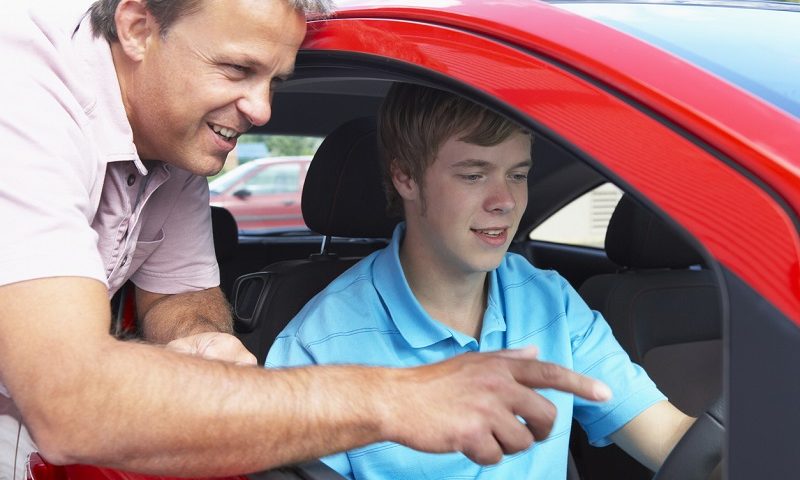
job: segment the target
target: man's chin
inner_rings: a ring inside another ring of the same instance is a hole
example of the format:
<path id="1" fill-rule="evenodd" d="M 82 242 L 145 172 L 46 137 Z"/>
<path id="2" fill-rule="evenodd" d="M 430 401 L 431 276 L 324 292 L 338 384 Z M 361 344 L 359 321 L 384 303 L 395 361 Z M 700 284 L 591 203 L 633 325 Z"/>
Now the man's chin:
<path id="1" fill-rule="evenodd" d="M 181 165 L 177 165 L 178 167 L 188 171 L 193 174 L 200 176 L 204 176 L 209 177 L 218 174 L 223 168 L 225 163 L 225 159 L 220 159 L 212 157 L 208 157 L 201 160 L 194 159 L 185 162 Z"/>

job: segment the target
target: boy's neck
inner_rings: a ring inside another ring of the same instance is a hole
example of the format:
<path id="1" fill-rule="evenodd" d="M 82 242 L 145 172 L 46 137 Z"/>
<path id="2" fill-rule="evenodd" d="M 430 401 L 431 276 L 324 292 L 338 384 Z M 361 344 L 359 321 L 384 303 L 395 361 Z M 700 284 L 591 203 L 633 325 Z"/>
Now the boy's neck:
<path id="1" fill-rule="evenodd" d="M 438 267 L 436 262 L 416 254 L 404 241 L 400 249 L 400 262 L 407 281 L 416 299 L 431 317 L 448 326 L 479 340 L 488 294 L 486 282 L 488 276 L 484 271 L 466 275 L 462 272 L 452 272 Z"/>

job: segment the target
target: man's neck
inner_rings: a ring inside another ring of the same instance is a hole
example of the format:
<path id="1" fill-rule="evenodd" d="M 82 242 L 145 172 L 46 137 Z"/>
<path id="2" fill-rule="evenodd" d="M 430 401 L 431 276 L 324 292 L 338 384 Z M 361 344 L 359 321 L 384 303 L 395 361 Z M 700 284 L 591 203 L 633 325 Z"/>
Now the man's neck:
<path id="1" fill-rule="evenodd" d="M 407 281 L 415 297 L 430 316 L 440 322 L 479 340 L 488 295 L 486 283 L 487 274 L 483 272 L 468 274 L 448 270 L 444 268 L 438 268 L 439 264 L 435 260 L 419 255 L 409 243 L 404 241 L 400 249 L 400 262 Z"/>

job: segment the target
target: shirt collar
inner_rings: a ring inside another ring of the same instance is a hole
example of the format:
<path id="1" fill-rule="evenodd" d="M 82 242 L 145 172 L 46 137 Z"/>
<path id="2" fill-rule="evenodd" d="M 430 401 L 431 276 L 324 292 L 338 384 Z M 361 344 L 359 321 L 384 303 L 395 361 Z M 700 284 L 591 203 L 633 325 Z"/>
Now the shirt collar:
<path id="1" fill-rule="evenodd" d="M 90 119 L 90 126 L 96 143 L 106 162 L 132 161 L 140 174 L 147 175 L 148 171 L 138 156 L 133 140 L 132 129 L 128 120 L 122 99 L 119 82 L 114 65 L 110 46 L 103 36 L 94 37 L 89 17 L 86 13 L 77 26 L 73 36 L 73 42 L 82 61 L 83 79 L 91 88 L 94 93 L 92 102 L 83 108 Z"/>
<path id="2" fill-rule="evenodd" d="M 399 257 L 399 251 L 405 232 L 405 223 L 401 222 L 396 226 L 389 246 L 380 252 L 375 260 L 373 275 L 375 286 L 399 332 L 412 348 L 423 348 L 451 337 L 463 347 L 470 345 L 476 350 L 478 345 L 474 338 L 453 329 L 430 317 L 415 297 L 408 284 Z M 489 290 L 487 308 L 484 318 L 481 335 L 481 343 L 488 334 L 498 331 L 505 331 L 506 326 L 498 298 L 499 289 L 496 270 L 489 273 Z"/>

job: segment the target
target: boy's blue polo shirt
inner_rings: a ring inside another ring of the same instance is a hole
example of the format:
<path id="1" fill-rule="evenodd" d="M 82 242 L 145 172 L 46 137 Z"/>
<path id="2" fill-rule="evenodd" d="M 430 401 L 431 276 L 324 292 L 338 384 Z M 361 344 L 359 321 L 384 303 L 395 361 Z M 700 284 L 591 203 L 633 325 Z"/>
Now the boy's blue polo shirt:
<path id="1" fill-rule="evenodd" d="M 606 322 L 599 313 L 592 311 L 564 279 L 556 273 L 535 268 L 524 257 L 508 253 L 497 269 L 489 274 L 488 300 L 479 342 L 467 335 L 452 329 L 430 317 L 412 294 L 399 261 L 399 248 L 405 225 L 399 224 L 389 246 L 366 257 L 335 280 L 305 306 L 278 337 L 267 357 L 266 367 L 295 366 L 313 364 L 362 364 L 397 367 L 408 367 L 437 362 L 469 351 L 491 351 L 535 345 L 540 349 L 539 359 L 559 364 L 603 381 L 612 389 L 614 397 L 607 403 L 589 402 L 569 394 L 548 389 L 538 391 L 557 406 L 558 415 L 551 436 L 525 451 L 505 457 L 500 463 L 490 466 L 477 465 L 460 453 L 440 454 L 422 453 L 392 442 L 373 444 L 327 457 L 322 460 L 348 478 L 423 479 L 549 479 L 566 478 L 568 444 L 572 417 L 577 419 L 595 446 L 610 444 L 608 437 L 648 407 L 665 398 L 641 368 L 632 363 L 614 338 Z"/>

